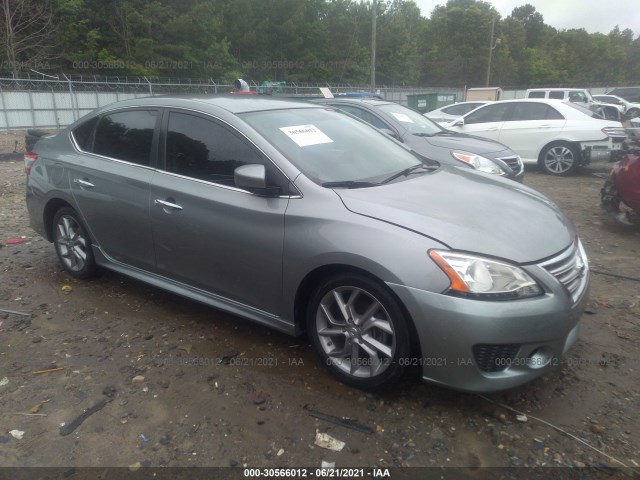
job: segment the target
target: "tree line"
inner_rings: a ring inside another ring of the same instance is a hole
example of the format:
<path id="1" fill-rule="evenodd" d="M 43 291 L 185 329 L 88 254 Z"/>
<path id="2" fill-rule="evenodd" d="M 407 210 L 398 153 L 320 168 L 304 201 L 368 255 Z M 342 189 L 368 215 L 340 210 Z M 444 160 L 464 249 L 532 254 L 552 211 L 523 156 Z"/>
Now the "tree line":
<path id="1" fill-rule="evenodd" d="M 504 19 L 489 2 L 474 0 L 449 0 L 423 17 L 413 0 L 363 1 L 341 0 L 0 0 L 0 53 L 2 57 L 0 72 L 17 76 L 28 73 L 116 76 L 136 76 L 228 80 L 240 77 L 257 80 L 367 84 L 370 80 L 373 7 L 376 20 L 376 84 L 381 85 L 407 85 L 473 87 L 485 85 L 490 51 L 492 56 L 490 84 L 514 87 L 556 85 L 637 84 L 640 77 L 640 37 L 635 38 L 632 30 L 615 28 L 607 34 L 587 32 L 583 29 L 560 30 L 546 24 L 542 15 L 529 3 L 516 8 Z"/>

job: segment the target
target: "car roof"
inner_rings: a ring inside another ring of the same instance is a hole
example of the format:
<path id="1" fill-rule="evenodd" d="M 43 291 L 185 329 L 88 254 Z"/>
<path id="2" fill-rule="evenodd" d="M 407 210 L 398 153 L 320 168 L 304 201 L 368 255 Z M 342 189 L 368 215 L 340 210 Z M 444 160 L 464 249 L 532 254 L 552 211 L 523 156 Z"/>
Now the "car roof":
<path id="1" fill-rule="evenodd" d="M 181 107 L 192 108 L 197 107 L 207 109 L 206 106 L 221 108 L 233 114 L 250 112 L 297 108 L 319 108 L 319 106 L 306 101 L 257 95 L 245 95 L 219 94 L 217 95 L 172 95 L 145 97 L 117 102 L 101 108 L 99 111 L 111 110 L 115 108 L 120 108 L 136 106 L 150 106 Z"/>
<path id="2" fill-rule="evenodd" d="M 398 105 L 397 103 L 389 101 L 376 99 L 364 98 L 331 98 L 327 99 L 322 99 L 314 100 L 313 103 L 323 104 L 325 103 L 364 104 L 376 106 L 377 105 L 387 105 L 391 104 Z"/>

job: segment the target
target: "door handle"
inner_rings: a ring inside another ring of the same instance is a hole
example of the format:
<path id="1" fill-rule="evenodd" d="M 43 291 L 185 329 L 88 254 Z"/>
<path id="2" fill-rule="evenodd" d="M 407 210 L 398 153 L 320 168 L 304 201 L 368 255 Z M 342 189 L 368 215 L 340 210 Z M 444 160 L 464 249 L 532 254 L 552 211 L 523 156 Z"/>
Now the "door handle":
<path id="1" fill-rule="evenodd" d="M 550 128 L 553 126 L 549 124 L 544 124 L 542 125 L 541 125 L 537 128 Z"/>
<path id="2" fill-rule="evenodd" d="M 492 128 L 487 128 L 487 131 L 497 131 L 498 129 L 498 127 L 490 127 Z"/>
<path id="3" fill-rule="evenodd" d="M 164 208 L 167 208 L 175 210 L 182 210 L 182 207 L 179 205 L 168 201 L 157 199 L 155 199 L 154 202 L 155 205 L 160 206 Z"/>
<path id="4" fill-rule="evenodd" d="M 93 188 L 96 186 L 95 185 L 86 180 L 82 179 L 75 178 L 73 181 L 74 183 L 79 185 L 82 188 Z"/>

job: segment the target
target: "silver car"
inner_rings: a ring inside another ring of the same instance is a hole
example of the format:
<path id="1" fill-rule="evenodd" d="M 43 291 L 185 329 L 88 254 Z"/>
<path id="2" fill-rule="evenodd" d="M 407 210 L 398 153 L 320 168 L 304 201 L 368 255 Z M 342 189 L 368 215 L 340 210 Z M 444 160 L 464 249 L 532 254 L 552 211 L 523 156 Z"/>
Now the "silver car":
<path id="1" fill-rule="evenodd" d="M 572 224 L 554 204 L 532 189 L 494 175 L 436 164 L 361 122 L 322 105 L 265 98 L 228 96 L 203 98 L 147 98 L 118 103 L 93 112 L 55 136 L 42 139 L 24 159 L 28 176 L 26 198 L 33 228 L 52 243 L 67 274 L 84 279 L 104 267 L 296 336 L 305 332 L 324 365 L 343 382 L 363 389 L 388 385 L 418 367 L 423 380 L 466 391 L 496 391 L 525 383 L 557 366 L 576 339 L 589 281 L 587 258 Z"/>

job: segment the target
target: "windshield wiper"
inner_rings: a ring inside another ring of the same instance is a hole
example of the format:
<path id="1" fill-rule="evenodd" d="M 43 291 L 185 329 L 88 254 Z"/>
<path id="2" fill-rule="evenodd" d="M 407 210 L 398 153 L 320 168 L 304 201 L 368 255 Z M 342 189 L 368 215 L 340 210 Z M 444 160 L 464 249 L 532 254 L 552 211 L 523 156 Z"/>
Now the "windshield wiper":
<path id="1" fill-rule="evenodd" d="M 450 134 L 450 132 L 446 130 L 441 130 L 431 133 L 421 132 L 413 133 L 413 135 L 421 137 L 430 137 L 438 135 Z"/>
<path id="2" fill-rule="evenodd" d="M 438 167 L 435 166 L 430 167 L 423 164 L 417 164 L 394 174 L 389 177 L 380 183 L 384 184 L 388 183 L 402 176 L 406 176 L 411 174 L 419 170 L 425 170 L 430 171 Z"/>
<path id="3" fill-rule="evenodd" d="M 371 187 L 380 185 L 380 183 L 371 182 L 363 181 L 357 181 L 350 180 L 346 181 L 337 181 L 327 182 L 320 184 L 324 187 L 329 188 L 348 188 L 350 189 Z"/>

